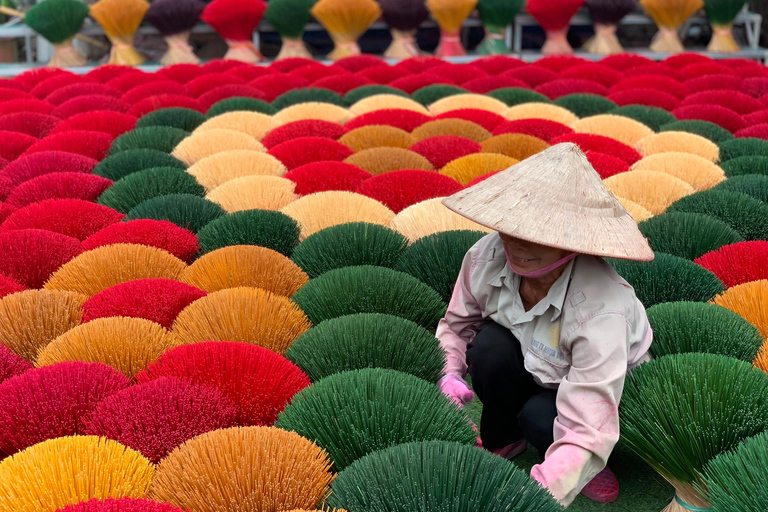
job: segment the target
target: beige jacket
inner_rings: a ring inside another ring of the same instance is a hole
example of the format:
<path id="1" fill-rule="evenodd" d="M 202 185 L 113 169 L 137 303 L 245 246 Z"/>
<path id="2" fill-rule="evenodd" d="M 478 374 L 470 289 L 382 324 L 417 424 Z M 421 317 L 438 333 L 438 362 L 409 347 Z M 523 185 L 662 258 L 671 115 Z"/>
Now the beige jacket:
<path id="1" fill-rule="evenodd" d="M 648 351 L 652 341 L 652 332 L 643 306 L 636 297 L 633 288 L 607 263 L 599 257 L 580 255 L 569 263 L 546 297 L 529 311 L 525 311 L 518 291 L 521 278 L 507 265 L 502 241 L 496 232 L 480 240 L 466 255 L 446 314 L 439 324 L 436 335 L 447 354 L 445 373 L 466 374 L 466 348 L 487 318 L 508 328 L 521 342 L 526 368 L 540 385 L 557 390 L 557 416 L 554 426 L 554 443 L 547 452 L 544 462 L 532 468 L 531 476 L 547 487 L 563 505 L 569 505 L 588 482 L 605 467 L 607 460 L 619 437 L 618 407 L 627 370 L 649 360 Z"/>

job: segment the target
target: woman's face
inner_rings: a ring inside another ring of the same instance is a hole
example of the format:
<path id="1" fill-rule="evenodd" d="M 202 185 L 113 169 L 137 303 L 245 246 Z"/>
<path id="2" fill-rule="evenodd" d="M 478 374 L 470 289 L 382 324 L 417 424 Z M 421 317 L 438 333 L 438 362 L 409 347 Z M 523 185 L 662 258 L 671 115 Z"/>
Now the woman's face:
<path id="1" fill-rule="evenodd" d="M 530 273 L 546 267 L 569 255 L 571 252 L 563 250 L 525 241 L 500 233 L 508 258 L 510 265 L 515 272 L 522 274 Z"/>

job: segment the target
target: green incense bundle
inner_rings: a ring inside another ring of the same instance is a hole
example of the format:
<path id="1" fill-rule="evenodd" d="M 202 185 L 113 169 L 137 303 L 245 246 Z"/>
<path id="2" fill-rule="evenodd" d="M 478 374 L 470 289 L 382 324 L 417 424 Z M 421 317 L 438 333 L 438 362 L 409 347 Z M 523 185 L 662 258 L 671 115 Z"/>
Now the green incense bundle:
<path id="1" fill-rule="evenodd" d="M 522 10 L 526 4 L 526 0 L 479 0 L 477 7 L 481 17 L 485 31 L 485 37 L 477 48 L 477 53 L 484 55 L 505 55 L 510 53 L 511 49 L 507 46 L 505 34 L 507 26 L 513 23 L 514 19 Z"/>
<path id="2" fill-rule="evenodd" d="M 740 48 L 733 35 L 733 22 L 735 18 L 747 2 L 747 0 L 704 0 L 705 8 L 706 13 L 712 27 L 713 34 L 707 50 L 711 52 L 728 53 L 737 52 Z"/>
<path id="3" fill-rule="evenodd" d="M 24 23 L 50 42 L 54 48 L 52 57 L 48 63 L 50 67 L 60 67 L 82 66 L 88 61 L 84 56 L 76 52 L 71 42 L 80 29 L 89 12 L 88 5 L 78 0 L 46 0 L 35 5 L 27 12 L 24 18 Z"/>
<path id="4" fill-rule="evenodd" d="M 283 44 L 275 60 L 290 58 L 313 58 L 302 39 L 304 28 L 311 18 L 310 10 L 317 0 L 269 0 L 267 9 L 264 19 L 273 25 L 282 38 Z"/>

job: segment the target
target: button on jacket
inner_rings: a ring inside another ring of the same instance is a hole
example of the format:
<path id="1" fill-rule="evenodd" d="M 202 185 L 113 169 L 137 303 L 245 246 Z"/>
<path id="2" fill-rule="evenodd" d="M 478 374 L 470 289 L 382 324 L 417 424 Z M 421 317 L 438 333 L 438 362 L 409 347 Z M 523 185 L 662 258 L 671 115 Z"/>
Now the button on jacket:
<path id="1" fill-rule="evenodd" d="M 446 314 L 439 324 L 436 334 L 446 354 L 445 373 L 467 374 L 466 349 L 485 320 L 491 320 L 509 329 L 521 343 L 526 368 L 541 386 L 558 390 L 556 400 L 558 415 L 554 424 L 554 442 L 547 452 L 544 462 L 533 467 L 530 475 L 547 487 L 561 503 L 568 506 L 591 479 L 605 467 L 607 460 L 619 437 L 618 407 L 627 370 L 649 360 L 648 351 L 652 341 L 652 333 L 644 308 L 635 295 L 633 288 L 602 258 L 580 254 L 567 265 L 544 299 L 526 313 L 519 293 L 520 277 L 508 266 L 502 240 L 496 232 L 480 240 L 466 255 Z"/>

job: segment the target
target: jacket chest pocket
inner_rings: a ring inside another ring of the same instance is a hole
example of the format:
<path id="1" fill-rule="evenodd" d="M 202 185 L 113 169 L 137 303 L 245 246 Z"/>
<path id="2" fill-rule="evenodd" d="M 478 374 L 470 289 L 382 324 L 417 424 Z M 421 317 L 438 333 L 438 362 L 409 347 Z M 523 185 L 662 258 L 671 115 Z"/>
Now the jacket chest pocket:
<path id="1" fill-rule="evenodd" d="M 552 361 L 551 358 L 543 357 L 529 349 L 525 354 L 525 369 L 545 386 L 550 385 L 557 385 L 563 380 L 568 373 L 570 366 L 566 361 Z"/>

